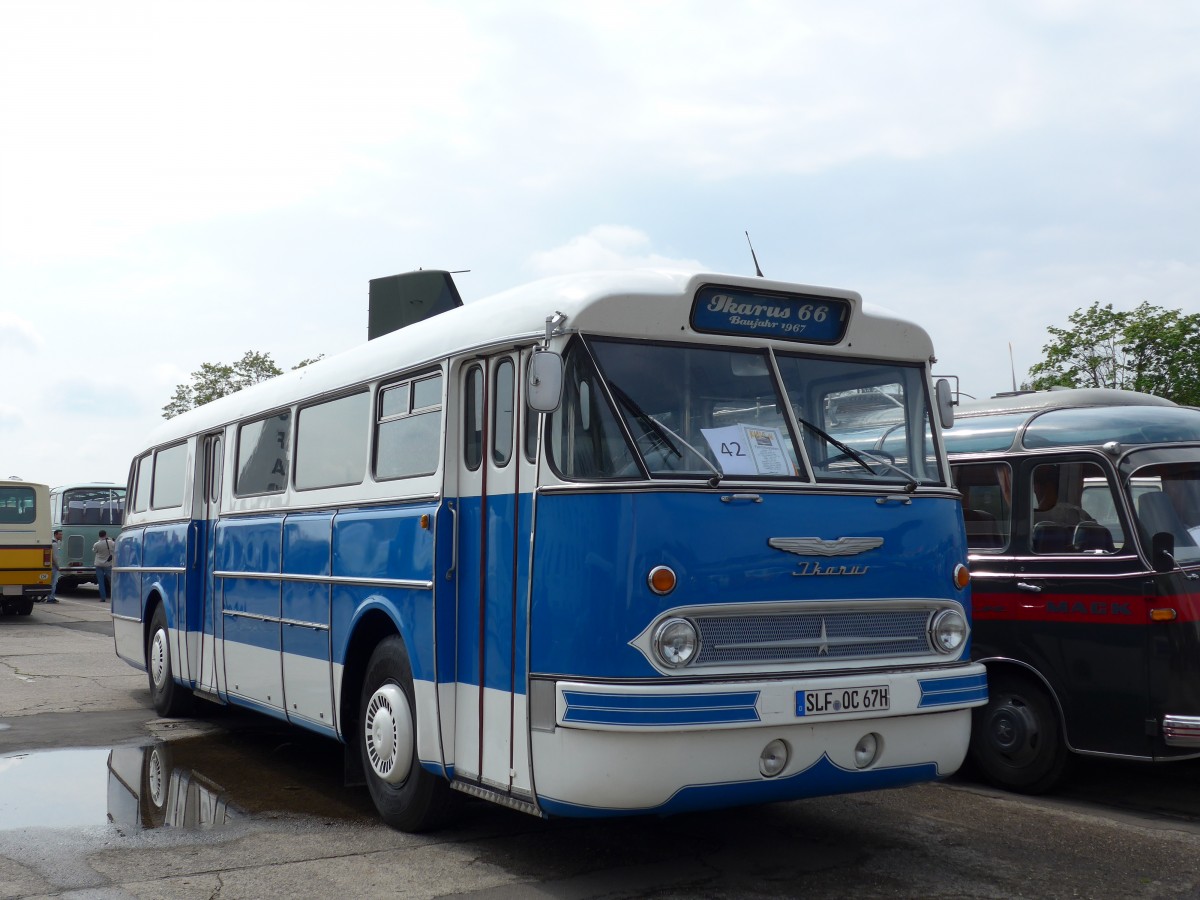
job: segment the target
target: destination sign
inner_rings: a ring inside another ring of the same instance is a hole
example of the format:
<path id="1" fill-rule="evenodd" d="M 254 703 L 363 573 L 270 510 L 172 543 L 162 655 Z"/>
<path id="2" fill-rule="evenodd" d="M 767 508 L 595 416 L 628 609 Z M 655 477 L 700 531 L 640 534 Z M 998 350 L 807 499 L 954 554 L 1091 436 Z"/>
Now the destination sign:
<path id="1" fill-rule="evenodd" d="M 838 298 L 791 294 L 777 294 L 710 285 L 698 290 L 692 309 L 691 325 L 697 332 L 744 335 L 759 335 L 771 338 L 807 343 L 836 344 L 844 338 L 850 315 L 850 301 Z"/>

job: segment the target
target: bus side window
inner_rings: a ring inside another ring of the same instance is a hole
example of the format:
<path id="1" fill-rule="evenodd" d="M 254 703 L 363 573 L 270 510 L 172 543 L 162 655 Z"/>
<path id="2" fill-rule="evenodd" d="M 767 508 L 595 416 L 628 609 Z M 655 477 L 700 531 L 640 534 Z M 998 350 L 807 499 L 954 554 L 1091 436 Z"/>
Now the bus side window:
<path id="1" fill-rule="evenodd" d="M 955 483 L 963 496 L 963 512 L 968 548 L 978 550 L 999 550 L 1007 546 L 1011 532 L 1011 470 L 1006 462 L 954 466 Z"/>
<path id="2" fill-rule="evenodd" d="M 1103 469 L 1094 463 L 1048 463 L 1036 466 L 1032 473 L 1033 521 L 1031 535 L 1031 550 L 1035 553 L 1061 553 L 1110 554 L 1122 548 L 1125 540 L 1114 496 Z"/>
<path id="3" fill-rule="evenodd" d="M 143 512 L 148 509 L 150 496 L 152 463 L 152 455 L 148 454 L 138 460 L 135 492 L 132 509 L 138 512 Z"/>
<path id="4" fill-rule="evenodd" d="M 431 474 L 437 471 L 440 457 L 442 426 L 442 377 L 439 372 L 429 376 L 388 386 L 380 391 L 376 430 L 374 477 L 378 480 L 399 479 Z"/>
<path id="5" fill-rule="evenodd" d="M 515 373 L 512 359 L 502 359 L 496 367 L 493 400 L 492 457 L 495 465 L 501 467 L 506 466 L 512 456 L 514 431 L 514 387 Z"/>
<path id="6" fill-rule="evenodd" d="M 483 369 L 478 365 L 473 365 L 467 372 L 464 388 L 463 421 L 463 444 L 464 462 L 468 469 L 474 471 L 481 465 L 483 454 L 483 424 L 484 388 Z"/>

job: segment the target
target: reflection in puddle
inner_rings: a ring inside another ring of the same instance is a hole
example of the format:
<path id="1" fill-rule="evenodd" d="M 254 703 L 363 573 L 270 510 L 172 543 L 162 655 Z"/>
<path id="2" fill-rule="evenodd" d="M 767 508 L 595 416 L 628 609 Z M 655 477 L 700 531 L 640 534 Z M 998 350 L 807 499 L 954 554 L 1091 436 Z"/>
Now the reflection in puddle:
<path id="1" fill-rule="evenodd" d="M 377 820 L 365 789 L 345 788 L 340 776 L 341 745 L 322 737 L 298 736 L 277 730 L 236 726 L 235 730 L 144 745 L 95 749 L 68 749 L 17 753 L 0 757 L 0 833 L 32 827 L 85 828 L 112 825 L 125 833 L 162 829 L 205 831 L 247 822 L 261 816 L 298 815 L 326 820 Z"/>
<path id="2" fill-rule="evenodd" d="M 236 817 L 221 786 L 191 769 L 173 766 L 171 747 L 165 742 L 144 747 L 112 749 L 108 758 L 107 808 L 109 821 L 124 827 L 208 829 L 228 824 Z"/>
<path id="3" fill-rule="evenodd" d="M 207 829 L 231 823 L 237 816 L 220 785 L 188 768 L 173 766 L 171 745 L 159 742 L 148 746 L 107 749 L 77 749 L 23 753 L 0 758 L 0 830 L 31 827 L 71 828 L 93 826 L 109 822 L 127 829 L 168 827 L 192 829 Z"/>

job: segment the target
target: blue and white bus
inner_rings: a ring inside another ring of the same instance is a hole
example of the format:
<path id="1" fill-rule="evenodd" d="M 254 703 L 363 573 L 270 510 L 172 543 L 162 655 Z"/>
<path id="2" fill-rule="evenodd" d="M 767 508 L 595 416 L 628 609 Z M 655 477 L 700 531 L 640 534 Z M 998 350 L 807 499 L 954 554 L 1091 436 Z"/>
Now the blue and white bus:
<path id="1" fill-rule="evenodd" d="M 967 752 L 972 708 L 986 702 L 985 669 L 970 660 L 969 577 L 959 495 L 952 486 L 939 431 L 950 415 L 948 386 L 930 384 L 931 342 L 921 327 L 865 305 L 855 292 L 722 275 L 627 271 L 550 279 L 450 310 L 169 420 L 151 435 L 131 465 L 126 523 L 118 544 L 113 603 L 117 653 L 148 673 L 154 705 L 163 716 L 183 713 L 193 697 L 252 708 L 344 742 L 385 822 L 418 831 L 442 822 L 458 790 L 543 816 L 663 814 L 904 785 L 951 774 Z M 851 446 L 882 410 L 889 410 L 886 450 L 860 451 Z"/>

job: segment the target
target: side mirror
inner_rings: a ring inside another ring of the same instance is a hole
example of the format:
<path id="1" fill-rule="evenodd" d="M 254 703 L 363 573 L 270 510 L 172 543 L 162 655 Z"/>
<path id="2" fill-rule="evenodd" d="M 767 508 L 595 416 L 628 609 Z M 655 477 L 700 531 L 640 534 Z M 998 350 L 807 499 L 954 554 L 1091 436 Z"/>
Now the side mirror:
<path id="1" fill-rule="evenodd" d="M 563 359 L 558 353 L 546 350 L 535 350 L 530 359 L 527 369 L 526 397 L 528 407 L 535 412 L 544 413 L 554 412 L 559 407 L 563 378 Z"/>
<path id="2" fill-rule="evenodd" d="M 1174 536 L 1169 532 L 1157 532 L 1152 536 L 1151 547 L 1152 564 L 1155 571 L 1160 572 L 1170 572 L 1176 568 L 1176 563 L 1174 557 L 1175 545 Z"/>
<path id="3" fill-rule="evenodd" d="M 949 379 L 942 378 L 937 380 L 935 387 L 935 397 L 940 423 L 945 430 L 952 427 L 954 420 L 954 413 L 953 408 L 955 404 Z"/>

